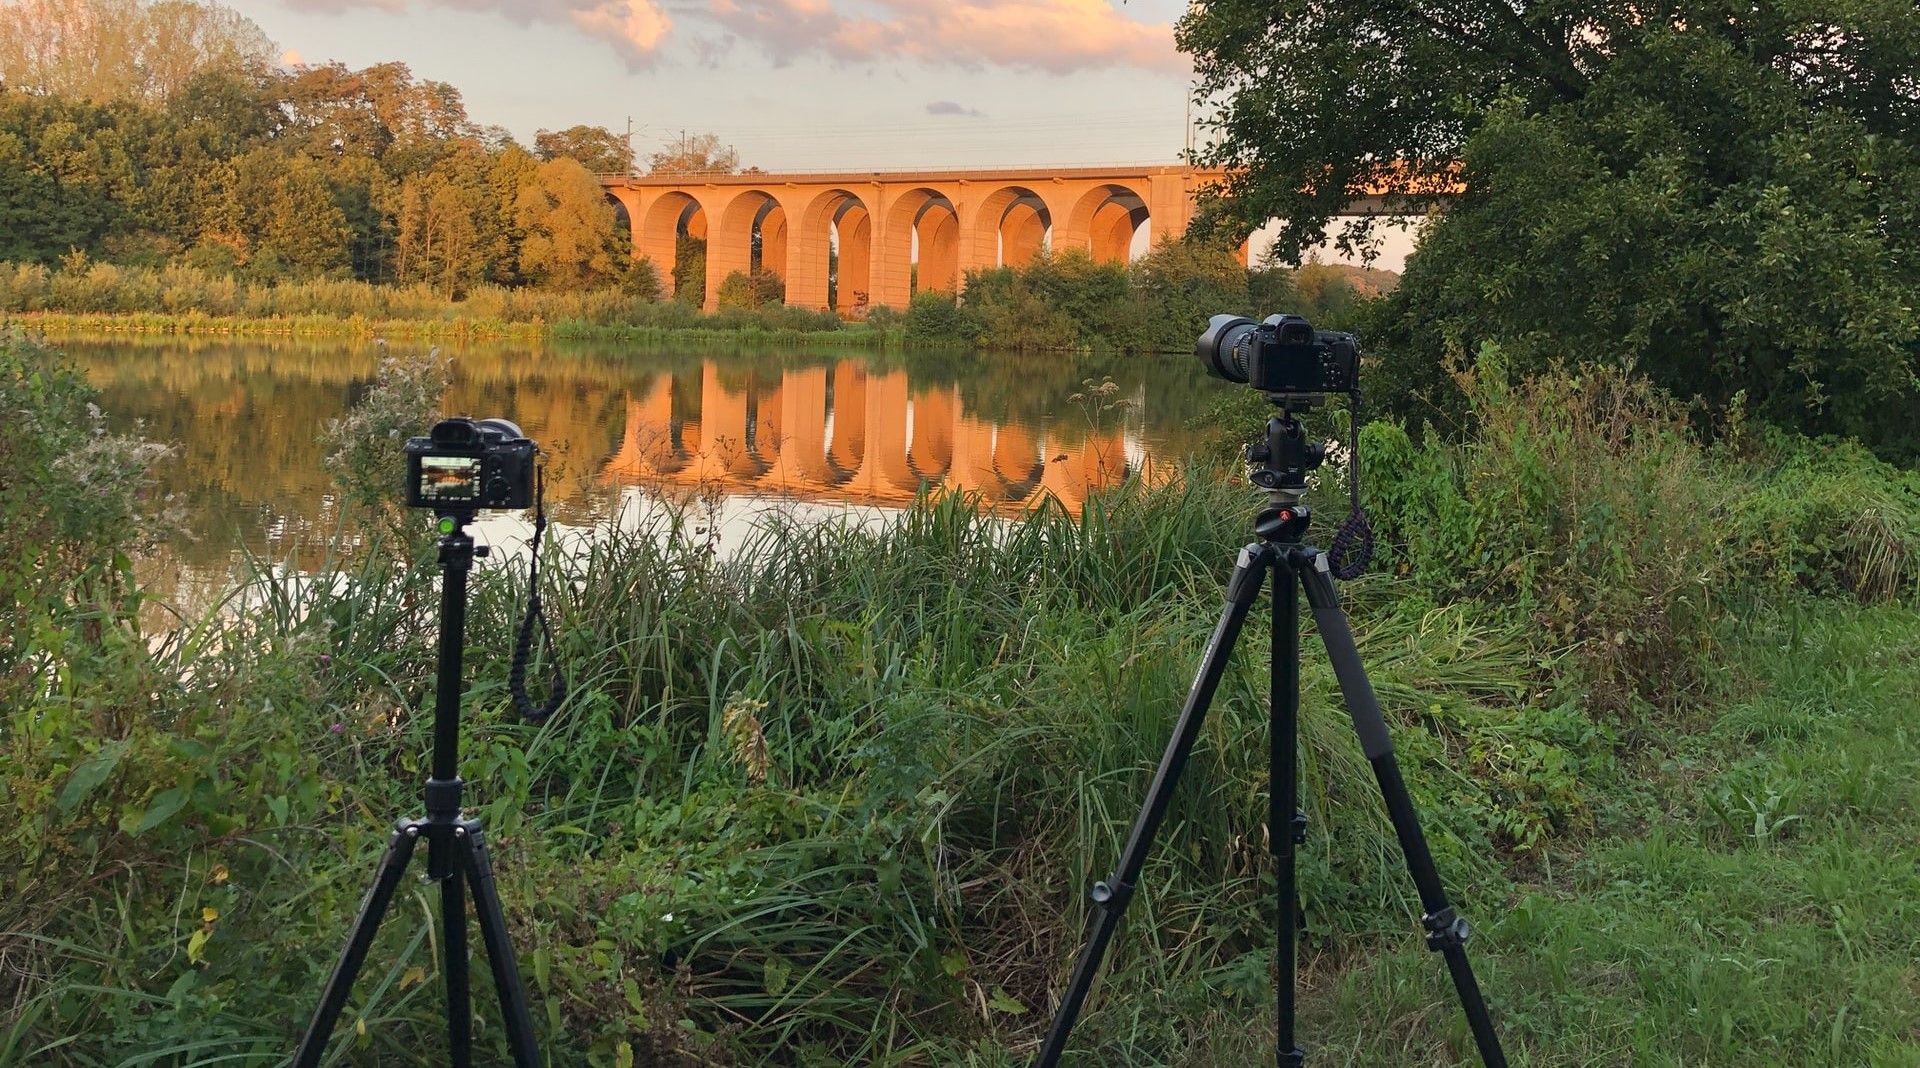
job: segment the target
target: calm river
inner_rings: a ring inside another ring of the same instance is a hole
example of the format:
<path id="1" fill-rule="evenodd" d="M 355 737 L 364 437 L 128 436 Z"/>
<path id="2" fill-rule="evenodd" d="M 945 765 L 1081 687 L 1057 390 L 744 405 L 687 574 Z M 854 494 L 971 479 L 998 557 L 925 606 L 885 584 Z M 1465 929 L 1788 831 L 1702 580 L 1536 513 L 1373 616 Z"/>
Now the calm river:
<path id="1" fill-rule="evenodd" d="M 444 407 L 448 413 L 511 418 L 547 452 L 549 507 L 559 528 L 636 522 L 662 500 L 696 492 L 713 507 L 724 534 L 743 530 L 756 512 L 775 506 L 803 515 L 877 514 L 908 502 L 924 484 L 969 492 L 997 510 L 1014 511 L 1050 495 L 1074 510 L 1091 490 L 1170 469 L 1189 448 L 1189 422 L 1226 387 L 1205 379 L 1193 360 L 1173 357 L 1094 358 L 1056 355 L 890 354 L 787 350 L 691 352 L 558 343 L 536 348 L 479 345 L 452 348 L 454 381 Z M 179 447 L 160 472 L 163 485 L 185 512 L 185 530 L 142 568 L 163 597 L 192 612 L 233 583 L 245 553 L 298 569 L 313 567 L 338 529 L 335 489 L 323 468 L 320 435 L 372 382 L 383 351 L 371 341 L 272 339 L 123 339 L 58 342 L 89 375 L 114 421 Z M 522 524 L 502 516 L 482 540 L 511 540 Z M 1106 398 L 1071 399 L 1107 377 L 1116 387 Z M 387 351 L 428 347 L 408 341 Z"/>

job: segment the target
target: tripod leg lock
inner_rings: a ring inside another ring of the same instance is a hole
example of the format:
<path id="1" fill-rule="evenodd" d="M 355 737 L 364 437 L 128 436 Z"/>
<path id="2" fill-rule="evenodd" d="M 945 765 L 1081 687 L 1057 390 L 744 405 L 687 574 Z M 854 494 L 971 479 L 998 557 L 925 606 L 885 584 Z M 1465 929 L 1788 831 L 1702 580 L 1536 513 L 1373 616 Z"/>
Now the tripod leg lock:
<path id="1" fill-rule="evenodd" d="M 1305 812 L 1297 809 L 1290 822 L 1292 839 L 1296 845 L 1305 843 L 1308 835 L 1308 818 Z"/>
<path id="2" fill-rule="evenodd" d="M 1427 943 L 1429 948 L 1436 951 L 1463 948 L 1471 936 L 1471 928 L 1465 919 L 1461 917 L 1449 906 L 1437 912 L 1423 915 L 1422 924 L 1427 933 Z"/>
<path id="3" fill-rule="evenodd" d="M 1237 606 L 1251 604 L 1257 596 L 1264 582 L 1266 569 L 1272 559 L 1273 551 L 1264 543 L 1251 543 L 1242 548 L 1227 586 L 1226 601 Z"/>
<path id="4" fill-rule="evenodd" d="M 1126 908 L 1136 888 L 1134 884 L 1124 882 L 1116 873 L 1103 880 L 1096 882 L 1090 894 L 1090 898 L 1095 905 L 1105 910 L 1122 911 Z"/>

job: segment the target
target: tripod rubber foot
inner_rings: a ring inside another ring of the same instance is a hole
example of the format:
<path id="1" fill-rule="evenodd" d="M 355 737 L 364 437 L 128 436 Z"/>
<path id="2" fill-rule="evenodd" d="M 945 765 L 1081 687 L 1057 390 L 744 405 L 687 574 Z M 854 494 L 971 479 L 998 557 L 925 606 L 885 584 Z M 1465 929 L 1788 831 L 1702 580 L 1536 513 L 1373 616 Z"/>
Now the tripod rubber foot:
<path id="1" fill-rule="evenodd" d="M 1278 1064 L 1283 1068 L 1300 1068 L 1304 1063 L 1306 1054 L 1303 1048 L 1297 1045 L 1292 1049 L 1278 1054 Z"/>

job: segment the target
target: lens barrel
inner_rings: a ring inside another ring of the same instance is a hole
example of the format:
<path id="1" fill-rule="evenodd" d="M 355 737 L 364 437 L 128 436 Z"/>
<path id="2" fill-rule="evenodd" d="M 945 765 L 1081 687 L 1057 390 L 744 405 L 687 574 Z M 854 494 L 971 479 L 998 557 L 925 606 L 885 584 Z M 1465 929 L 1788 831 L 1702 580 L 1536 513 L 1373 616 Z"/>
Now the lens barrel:
<path id="1" fill-rule="evenodd" d="M 1253 319 L 1227 314 L 1217 314 L 1210 317 L 1208 328 L 1197 339 L 1195 353 L 1209 374 L 1231 382 L 1246 384 L 1250 374 L 1251 342 L 1258 326 Z"/>

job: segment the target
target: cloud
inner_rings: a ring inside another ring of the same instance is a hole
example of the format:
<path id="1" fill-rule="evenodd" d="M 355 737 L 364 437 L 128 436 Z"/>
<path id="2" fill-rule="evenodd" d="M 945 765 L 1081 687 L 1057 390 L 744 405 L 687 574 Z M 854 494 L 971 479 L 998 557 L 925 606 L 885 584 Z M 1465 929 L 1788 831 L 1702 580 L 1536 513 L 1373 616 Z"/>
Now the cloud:
<path id="1" fill-rule="evenodd" d="M 953 101 L 941 100 L 928 103 L 925 108 L 926 114 L 938 116 L 980 117 L 985 117 L 984 113 L 978 110 Z"/>
<path id="2" fill-rule="evenodd" d="M 967 67 L 998 66 L 1064 73 L 1095 68 L 1128 68 L 1185 73 L 1189 64 L 1174 48 L 1171 24 L 1144 24 L 1121 14 L 1111 0 L 867 0 L 857 13 L 845 13 L 830 0 L 707 0 L 709 17 L 733 35 L 760 44 L 777 62 L 818 53 L 846 61 L 871 61 L 894 56 Z"/>
<path id="3" fill-rule="evenodd" d="M 468 12 L 498 14 L 525 25 L 537 22 L 568 22 L 614 47 L 631 65 L 640 66 L 653 59 L 672 29 L 672 21 L 658 0 L 288 0 L 290 7 L 319 12 L 336 12 L 345 7 L 369 7 L 396 13 L 412 7 L 433 6 Z"/>
<path id="4" fill-rule="evenodd" d="M 778 64 L 815 56 L 856 64 L 898 59 L 969 68 L 1000 67 L 1062 74 L 1105 67 L 1180 73 L 1190 70 L 1187 60 L 1175 50 L 1171 24 L 1141 22 L 1121 13 L 1117 0 L 674 0 L 674 12 L 692 31 L 688 46 L 697 55 L 714 56 L 730 44 L 744 42 L 759 47 Z M 285 0 L 291 7 L 332 13 L 351 6 L 397 12 L 424 6 L 498 14 L 521 23 L 567 23 L 612 46 L 635 67 L 653 61 L 677 29 L 662 0 Z"/>

